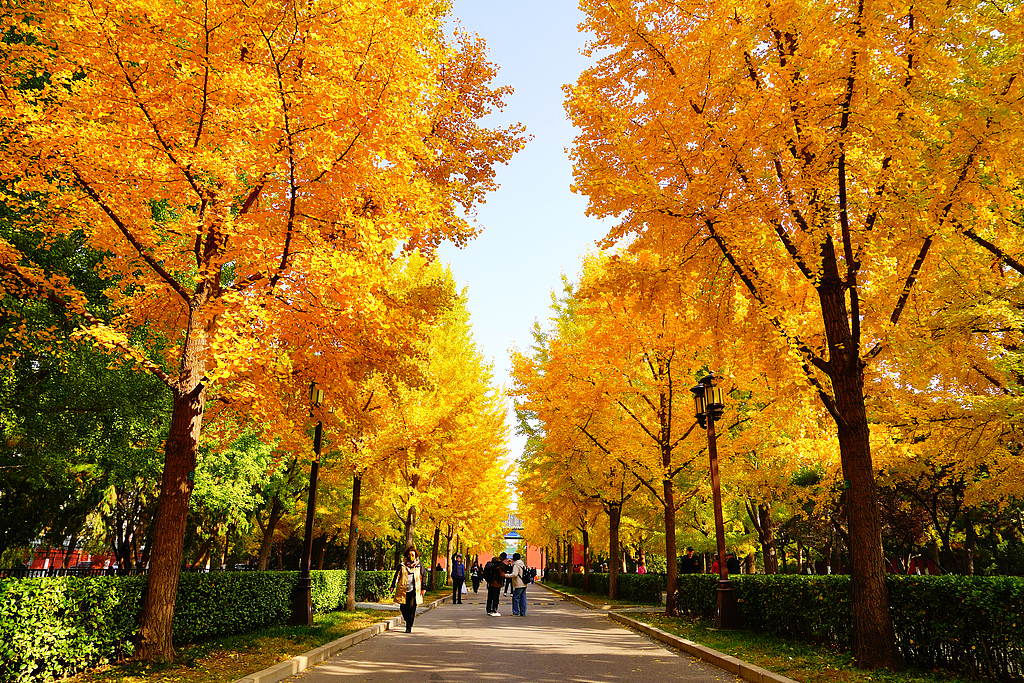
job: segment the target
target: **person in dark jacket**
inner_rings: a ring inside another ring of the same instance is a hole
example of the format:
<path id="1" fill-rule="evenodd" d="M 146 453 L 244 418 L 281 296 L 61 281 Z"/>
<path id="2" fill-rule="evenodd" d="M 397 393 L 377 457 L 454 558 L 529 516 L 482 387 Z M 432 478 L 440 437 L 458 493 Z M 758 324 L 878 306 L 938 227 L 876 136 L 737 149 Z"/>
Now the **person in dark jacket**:
<path id="1" fill-rule="evenodd" d="M 482 569 L 478 562 L 475 561 L 470 571 L 474 594 L 478 593 L 479 588 L 482 578 Z"/>
<path id="2" fill-rule="evenodd" d="M 465 583 L 466 573 L 466 569 L 463 563 L 461 554 L 456 553 L 453 558 L 451 573 L 453 588 L 452 600 L 453 604 L 462 604 L 462 589 Z"/>
<path id="3" fill-rule="evenodd" d="M 730 575 L 737 575 L 741 573 L 740 562 L 732 552 L 726 552 L 726 569 Z"/>
<path id="4" fill-rule="evenodd" d="M 681 562 L 679 570 L 681 574 L 689 574 L 698 573 L 698 567 L 696 558 L 693 556 L 694 550 L 692 547 L 687 547 Z"/>
<path id="5" fill-rule="evenodd" d="M 483 577 L 487 584 L 487 594 L 486 611 L 489 616 L 494 616 L 499 617 L 502 615 L 497 611 L 500 600 L 501 590 L 505 582 L 506 575 L 509 569 L 506 563 L 507 554 L 502 552 L 499 557 L 493 558 L 484 566 Z"/>

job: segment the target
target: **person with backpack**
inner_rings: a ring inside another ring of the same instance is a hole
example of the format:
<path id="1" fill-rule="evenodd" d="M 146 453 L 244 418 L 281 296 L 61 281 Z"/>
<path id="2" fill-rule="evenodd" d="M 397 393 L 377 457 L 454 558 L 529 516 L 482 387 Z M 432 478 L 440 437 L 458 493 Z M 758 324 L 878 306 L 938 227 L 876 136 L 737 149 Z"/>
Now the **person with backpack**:
<path id="1" fill-rule="evenodd" d="M 531 577 L 519 553 L 514 553 L 512 569 L 509 575 L 512 583 L 512 612 L 513 616 L 526 617 L 526 591 L 528 583 L 531 581 Z"/>
<path id="2" fill-rule="evenodd" d="M 499 557 L 491 559 L 485 566 L 483 573 L 484 580 L 487 582 L 487 592 L 486 611 L 489 616 L 494 616 L 499 617 L 502 615 L 497 611 L 500 600 L 501 590 L 504 583 L 508 568 L 504 561 L 507 559 L 507 554 L 502 552 Z"/>

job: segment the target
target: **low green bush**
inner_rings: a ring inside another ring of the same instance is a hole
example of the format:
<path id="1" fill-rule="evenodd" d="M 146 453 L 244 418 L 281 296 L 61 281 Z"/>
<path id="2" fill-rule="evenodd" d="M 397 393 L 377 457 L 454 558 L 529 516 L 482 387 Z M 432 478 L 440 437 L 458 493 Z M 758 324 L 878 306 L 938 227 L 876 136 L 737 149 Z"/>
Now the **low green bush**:
<path id="1" fill-rule="evenodd" d="M 64 577 L 0 580 L 0 681 L 7 683 L 31 683 L 48 681 L 131 656 L 146 577 L 103 577 L 88 578 Z M 287 621 L 291 608 L 291 596 L 299 573 L 287 572 L 247 572 L 181 573 L 173 623 L 175 642 L 184 643 L 215 636 L 243 633 Z M 343 570 L 311 571 L 311 594 L 315 612 L 327 612 L 340 608 L 345 602 L 348 573 Z M 358 573 L 357 586 L 362 585 L 390 587 L 391 572 Z"/>
<path id="2" fill-rule="evenodd" d="M 394 571 L 357 572 L 356 583 L 356 594 L 357 600 L 374 602 L 393 598 L 393 590 L 392 586 Z"/>
<path id="3" fill-rule="evenodd" d="M 311 584 L 311 598 L 315 613 L 326 613 L 344 608 L 347 596 L 347 570 L 310 570 Z"/>
<path id="4" fill-rule="evenodd" d="M 0 680 L 10 683 L 23 683 L 52 680 L 131 655 L 133 651 L 132 642 L 145 581 L 144 577 L 102 577 L 90 578 L 54 577 L 50 578 L 0 580 Z"/>
<path id="5" fill-rule="evenodd" d="M 181 573 L 174 615 L 174 638 L 179 642 L 190 642 L 205 637 L 242 633 L 269 625 L 285 623 L 291 611 L 291 595 L 298 577 L 297 572 L 274 571 L 270 572 L 243 572 Z"/>
<path id="6" fill-rule="evenodd" d="M 926 668 L 943 668 L 975 676 L 983 675 L 1004 680 L 1017 680 L 1024 676 L 1024 640 L 1020 635 L 1024 622 L 1024 579 L 1015 577 L 933 576 L 887 576 L 887 582 L 896 640 L 906 662 Z M 849 647 L 852 631 L 849 576 L 742 575 L 731 577 L 743 628 L 785 636 L 845 649 Z M 714 617 L 718 577 L 713 575 L 680 575 L 677 603 L 680 612 L 709 619 Z"/>
<path id="7" fill-rule="evenodd" d="M 645 573 L 647 574 L 619 574 L 619 599 L 629 600 L 644 604 L 660 604 L 666 587 L 666 576 L 659 574 Z"/>

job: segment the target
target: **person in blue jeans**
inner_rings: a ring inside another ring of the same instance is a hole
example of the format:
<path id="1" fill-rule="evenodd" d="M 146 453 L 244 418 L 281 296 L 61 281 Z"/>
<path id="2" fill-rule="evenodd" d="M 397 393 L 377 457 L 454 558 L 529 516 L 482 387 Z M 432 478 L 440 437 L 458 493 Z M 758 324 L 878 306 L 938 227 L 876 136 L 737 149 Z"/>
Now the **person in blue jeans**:
<path id="1" fill-rule="evenodd" d="M 527 608 L 526 595 L 527 585 L 523 579 L 527 570 L 525 565 L 519 553 L 513 553 L 513 561 L 512 570 L 510 575 L 512 580 L 512 610 L 513 616 L 518 616 L 525 617 Z"/>
<path id="2" fill-rule="evenodd" d="M 466 570 L 461 554 L 456 553 L 453 557 L 451 576 L 453 588 L 452 599 L 453 604 L 462 604 L 462 588 L 465 582 Z"/>

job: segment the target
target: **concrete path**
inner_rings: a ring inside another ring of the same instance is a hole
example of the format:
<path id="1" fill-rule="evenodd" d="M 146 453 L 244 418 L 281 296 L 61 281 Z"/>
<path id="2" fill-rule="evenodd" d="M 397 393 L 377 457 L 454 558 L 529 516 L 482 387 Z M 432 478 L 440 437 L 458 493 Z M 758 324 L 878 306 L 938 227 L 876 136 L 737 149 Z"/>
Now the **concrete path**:
<path id="1" fill-rule="evenodd" d="M 527 617 L 512 617 L 510 597 L 502 597 L 500 618 L 485 615 L 485 594 L 469 594 L 460 605 L 445 604 L 417 617 L 412 634 L 406 634 L 403 628 L 386 632 L 347 649 L 323 663 L 286 680 L 295 683 L 452 683 L 470 681 L 477 683 L 568 683 L 626 681 L 669 683 L 681 682 L 706 683 L 739 681 L 734 675 L 668 648 L 609 620 L 606 614 L 590 611 L 535 585 L 528 588 Z"/>

